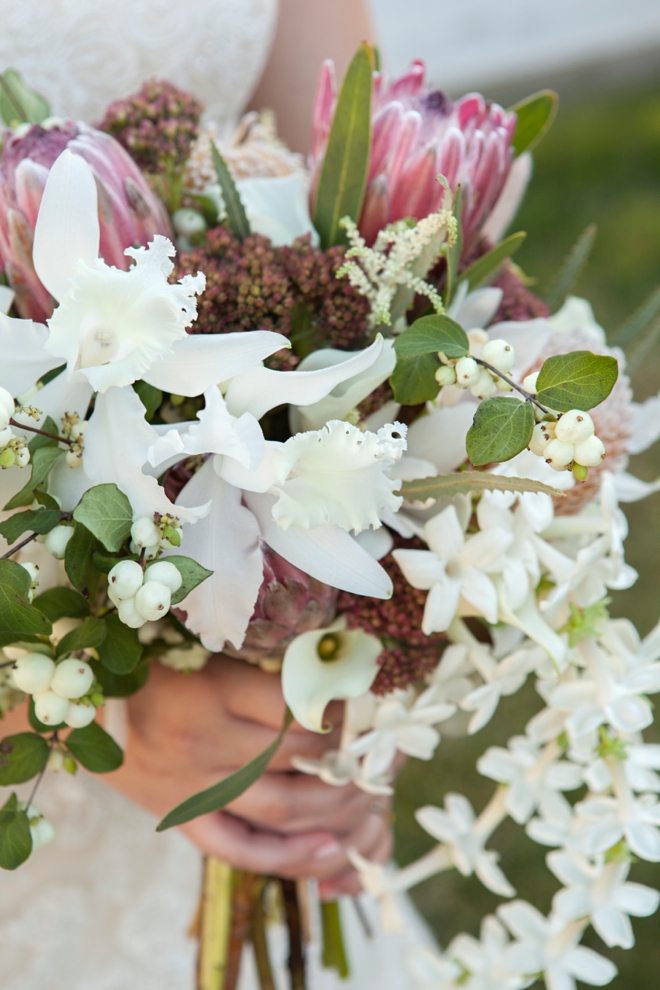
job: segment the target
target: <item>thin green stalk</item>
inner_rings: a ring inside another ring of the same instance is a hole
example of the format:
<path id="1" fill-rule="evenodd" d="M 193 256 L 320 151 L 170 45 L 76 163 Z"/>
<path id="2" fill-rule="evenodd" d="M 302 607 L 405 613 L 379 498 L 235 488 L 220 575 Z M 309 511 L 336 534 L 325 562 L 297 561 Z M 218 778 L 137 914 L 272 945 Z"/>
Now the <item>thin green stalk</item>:
<path id="1" fill-rule="evenodd" d="M 254 952 L 260 988 L 260 990 L 275 990 L 275 985 L 269 955 L 266 931 L 264 900 L 268 879 L 260 877 L 255 884 L 255 893 L 252 912 L 252 919 L 251 936 Z"/>
<path id="2" fill-rule="evenodd" d="M 327 968 L 336 970 L 341 979 L 348 979 L 350 972 L 344 944 L 339 903 L 335 901 L 321 902 L 321 913 L 323 944 L 323 951 L 322 955 L 323 965 Z"/>

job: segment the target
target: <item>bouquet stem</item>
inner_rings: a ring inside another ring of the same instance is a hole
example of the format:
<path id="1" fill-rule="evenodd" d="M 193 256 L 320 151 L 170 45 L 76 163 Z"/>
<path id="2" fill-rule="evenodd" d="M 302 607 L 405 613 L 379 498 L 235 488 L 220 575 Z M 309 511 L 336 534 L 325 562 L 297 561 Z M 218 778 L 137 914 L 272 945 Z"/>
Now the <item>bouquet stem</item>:
<path id="1" fill-rule="evenodd" d="M 232 910 L 232 870 L 229 865 L 213 857 L 206 857 L 204 863 L 200 943 L 199 947 L 197 984 L 199 990 L 225 990 L 225 977 L 227 965 L 228 940 Z"/>

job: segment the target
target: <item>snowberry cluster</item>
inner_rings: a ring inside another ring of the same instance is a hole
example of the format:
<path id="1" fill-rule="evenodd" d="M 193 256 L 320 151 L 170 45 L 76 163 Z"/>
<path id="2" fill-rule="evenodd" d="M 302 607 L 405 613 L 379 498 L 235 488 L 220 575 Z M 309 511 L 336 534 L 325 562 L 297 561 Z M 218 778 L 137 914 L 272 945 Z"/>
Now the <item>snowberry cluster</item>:
<path id="1" fill-rule="evenodd" d="M 15 403 L 13 398 L 7 390 L 0 386 L 0 468 L 7 469 L 15 466 L 24 467 L 30 462 L 30 455 L 25 438 L 15 434 L 10 422 L 15 412 Z"/>
<path id="2" fill-rule="evenodd" d="M 178 591 L 182 583 L 182 577 L 175 565 L 168 561 L 159 561 L 152 564 L 145 569 L 136 561 L 124 560 L 114 566 L 108 576 L 108 596 L 117 607 L 120 620 L 130 628 L 139 628 L 147 622 L 163 618 L 169 611 L 172 593 Z"/>
<path id="3" fill-rule="evenodd" d="M 97 705 L 103 703 L 103 696 L 95 689 L 95 679 L 92 667 L 83 659 L 69 658 L 56 662 L 48 656 L 36 652 L 26 654 L 16 660 L 12 675 L 16 687 L 22 691 L 33 696 L 36 716 L 43 724 L 53 726 L 64 723 L 72 728 L 82 728 L 94 721 Z"/>
<path id="4" fill-rule="evenodd" d="M 162 549 L 171 549 L 181 545 L 182 531 L 177 517 L 155 513 L 153 517 L 140 517 L 133 524 L 131 531 L 131 541 L 130 548 L 133 553 L 143 553 L 146 560 L 153 560 Z"/>
<path id="5" fill-rule="evenodd" d="M 80 421 L 78 414 L 76 412 L 70 413 L 67 412 L 62 419 L 62 435 L 72 441 L 68 448 L 65 458 L 67 465 L 72 468 L 78 468 L 82 466 L 84 435 L 88 425 L 87 421 Z"/>
<path id="6" fill-rule="evenodd" d="M 483 333 L 484 342 L 480 361 L 471 356 L 462 357 L 456 360 L 448 359 L 441 351 L 439 355 L 442 365 L 436 372 L 436 380 L 441 386 L 454 385 L 464 389 L 470 388 L 473 395 L 480 399 L 488 399 L 496 388 L 502 391 L 511 391 L 512 387 L 507 381 L 497 375 L 497 371 L 506 374 L 512 370 L 515 362 L 515 352 L 513 346 L 501 339 L 488 340 Z M 483 331 L 471 331 L 472 343 L 482 343 L 476 336 Z M 481 362 L 490 365 L 494 371 L 486 367 Z"/>
<path id="7" fill-rule="evenodd" d="M 605 456 L 605 445 L 595 434 L 593 421 L 590 415 L 585 411 L 574 409 L 561 414 L 556 421 L 542 421 L 536 424 L 529 447 L 532 452 L 543 457 L 548 465 L 557 471 L 571 470 L 580 481 L 586 478 L 588 468 L 598 466 Z"/>
<path id="8" fill-rule="evenodd" d="M 45 535 L 42 540 L 38 538 L 39 542 L 43 542 L 45 549 L 54 557 L 59 560 L 64 559 L 67 546 L 75 531 L 75 527 L 68 524 L 61 524 L 56 526 Z"/>
<path id="9" fill-rule="evenodd" d="M 29 561 L 21 561 L 20 564 L 28 573 L 30 577 L 30 585 L 28 593 L 28 599 L 29 603 L 32 603 L 34 597 L 34 593 L 39 585 L 39 566 Z"/>

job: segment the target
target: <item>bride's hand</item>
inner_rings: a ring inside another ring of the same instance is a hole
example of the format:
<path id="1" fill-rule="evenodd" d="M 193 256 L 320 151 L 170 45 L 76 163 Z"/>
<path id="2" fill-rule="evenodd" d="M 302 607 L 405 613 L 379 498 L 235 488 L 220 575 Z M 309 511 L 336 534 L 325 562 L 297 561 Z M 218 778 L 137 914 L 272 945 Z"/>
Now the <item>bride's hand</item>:
<path id="1" fill-rule="evenodd" d="M 327 709 L 326 719 L 336 725 L 328 735 L 317 735 L 293 724 L 266 772 L 249 790 L 222 811 L 204 816 L 181 828 L 202 851 L 253 872 L 291 877 L 319 877 L 322 896 L 333 897 L 340 893 L 356 893 L 361 886 L 347 858 L 347 850 L 354 847 L 367 858 L 383 862 L 390 856 L 392 847 L 388 799 L 365 794 L 353 786 L 331 787 L 314 777 L 292 771 L 291 756 L 298 755 L 315 758 L 338 745 L 342 708 L 338 703 Z M 224 657 L 211 660 L 205 670 L 189 675 L 170 670 L 155 661 L 147 686 L 128 700 L 129 731 L 123 768 L 105 778 L 106 782 L 159 817 L 190 795 L 210 786 L 256 756 L 270 744 L 281 727 L 284 710 L 279 678 L 243 662 Z"/>

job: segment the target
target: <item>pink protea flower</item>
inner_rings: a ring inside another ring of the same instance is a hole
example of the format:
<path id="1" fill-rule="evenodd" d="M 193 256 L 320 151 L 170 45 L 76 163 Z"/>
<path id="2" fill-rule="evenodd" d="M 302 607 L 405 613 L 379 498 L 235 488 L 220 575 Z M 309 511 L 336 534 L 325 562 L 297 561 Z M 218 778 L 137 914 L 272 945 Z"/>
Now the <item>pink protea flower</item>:
<path id="1" fill-rule="evenodd" d="M 151 190 L 134 161 L 114 138 L 81 122 L 53 119 L 49 126 L 34 125 L 5 136 L 0 165 L 0 265 L 16 295 L 15 304 L 21 316 L 42 322 L 53 313 L 53 301 L 37 277 L 32 261 L 32 241 L 41 200 L 50 167 L 67 147 L 82 157 L 93 167 L 99 194 L 99 215 L 101 230 L 100 253 L 107 263 L 123 269 L 129 268 L 129 259 L 123 253 L 127 247 L 145 245 L 158 233 L 171 237 L 171 229 L 165 209 Z"/>
<path id="2" fill-rule="evenodd" d="M 430 91 L 425 81 L 425 64 L 418 60 L 399 78 L 390 82 L 379 72 L 374 73 L 372 116 L 372 142 L 366 195 L 358 227 L 368 244 L 373 243 L 379 230 L 393 221 L 411 216 L 421 219 L 440 207 L 444 190 L 435 178 L 441 173 L 454 193 L 460 182 L 463 190 L 462 228 L 464 254 L 470 254 L 480 230 L 500 195 L 513 158 L 511 144 L 518 118 L 477 94 L 468 94 L 455 103 L 439 90 Z M 318 179 L 337 100 L 337 91 L 333 61 L 325 61 L 321 72 L 314 109 L 311 166 L 314 180 Z M 316 181 L 312 182 L 312 200 L 315 194 Z"/>

